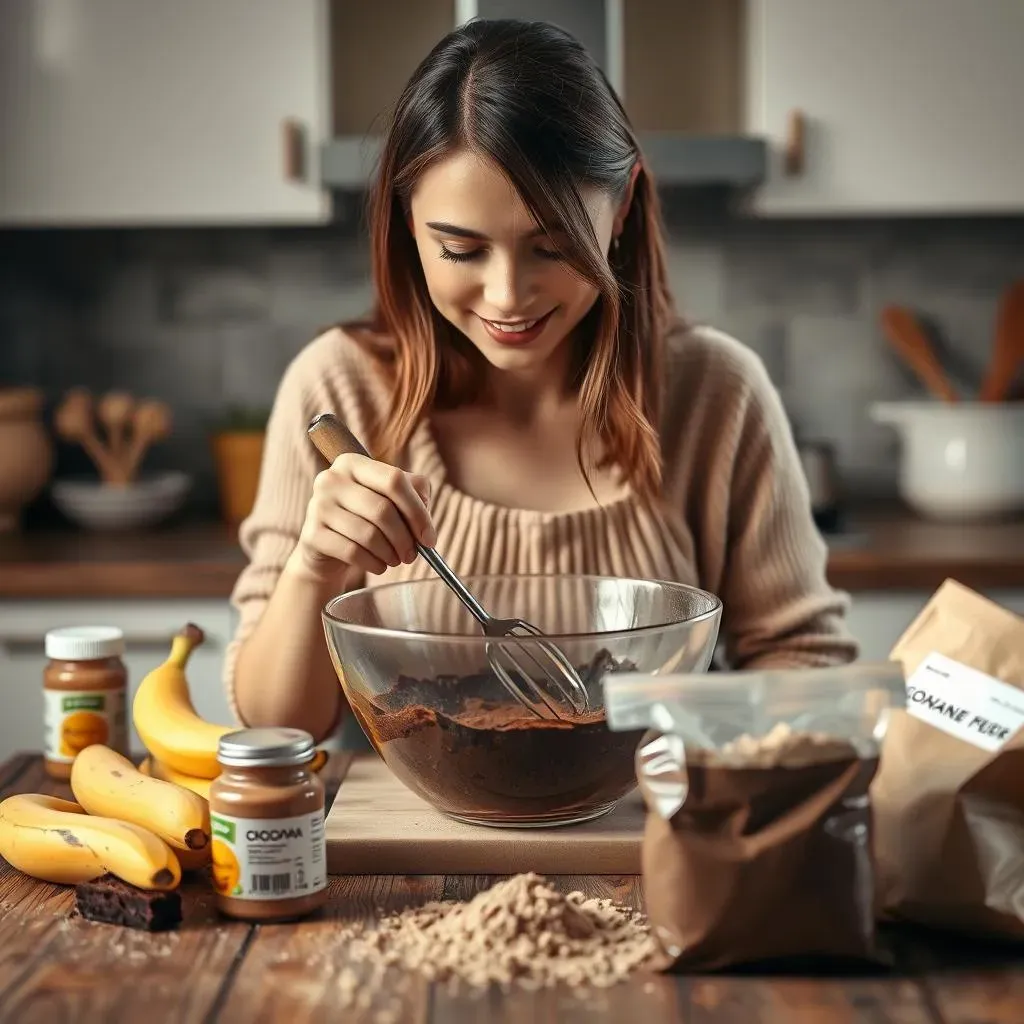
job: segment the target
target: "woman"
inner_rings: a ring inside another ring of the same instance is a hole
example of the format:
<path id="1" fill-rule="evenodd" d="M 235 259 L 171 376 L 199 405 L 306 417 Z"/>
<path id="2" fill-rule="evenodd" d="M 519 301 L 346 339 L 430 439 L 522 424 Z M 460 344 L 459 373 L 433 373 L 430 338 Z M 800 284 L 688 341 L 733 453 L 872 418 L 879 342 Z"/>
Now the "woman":
<path id="1" fill-rule="evenodd" d="M 414 539 L 437 546 L 458 573 L 565 571 L 670 578 L 717 592 L 724 604 L 722 633 L 730 665 L 744 668 L 845 662 L 857 651 L 842 625 L 846 599 L 826 585 L 826 549 L 813 524 L 807 491 L 783 408 L 759 360 L 736 341 L 711 329 L 686 328 L 675 320 L 669 295 L 656 190 L 625 113 L 599 70 L 576 40 L 548 24 L 480 20 L 461 27 L 439 43 L 416 71 L 397 104 L 384 146 L 370 214 L 377 309 L 371 323 L 330 330 L 301 351 L 284 375 L 271 416 L 258 498 L 239 535 L 250 560 L 232 594 L 242 619 L 225 667 L 233 708 L 244 723 L 300 726 L 322 739 L 340 720 L 344 702 L 323 641 L 320 611 L 327 598 L 346 588 L 431 574 L 414 553 Z M 346 455 L 326 469 L 304 432 L 312 416 L 334 411 L 383 463 Z"/>

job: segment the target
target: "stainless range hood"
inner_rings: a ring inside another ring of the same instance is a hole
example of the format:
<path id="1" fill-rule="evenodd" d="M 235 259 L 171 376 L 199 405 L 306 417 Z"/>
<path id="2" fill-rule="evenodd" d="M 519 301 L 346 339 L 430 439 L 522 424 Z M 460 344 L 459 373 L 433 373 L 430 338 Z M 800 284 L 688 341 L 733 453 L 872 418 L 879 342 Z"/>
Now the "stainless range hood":
<path id="1" fill-rule="evenodd" d="M 745 189 L 757 186 L 765 179 L 769 151 L 763 139 L 747 136 L 696 136 L 666 132 L 640 134 L 641 145 L 659 186 L 682 188 L 718 187 Z M 353 136 L 333 138 L 322 147 L 320 155 L 320 173 L 324 187 L 337 191 L 360 191 L 366 187 L 374 170 L 380 142 L 378 138 L 361 139 Z"/>
<path id="2" fill-rule="evenodd" d="M 590 52 L 632 114 L 645 155 L 660 186 L 670 189 L 708 188 L 728 192 L 755 188 L 767 177 L 769 154 L 766 140 L 743 133 L 742 95 L 747 63 L 746 0 L 414 0 L 380 0 L 368 6 L 341 0 L 333 5 L 332 36 L 336 42 L 335 133 L 319 150 L 322 185 L 337 192 L 360 192 L 367 186 L 376 163 L 380 139 L 364 136 L 365 127 L 376 120 L 377 110 L 359 106 L 355 97 L 393 95 L 428 47 L 425 39 L 435 39 L 449 27 L 476 18 L 534 18 L 551 22 L 571 32 Z M 384 50 L 375 49 L 366 40 L 393 37 L 395 22 L 402 22 L 412 34 L 404 42 L 394 41 Z"/>

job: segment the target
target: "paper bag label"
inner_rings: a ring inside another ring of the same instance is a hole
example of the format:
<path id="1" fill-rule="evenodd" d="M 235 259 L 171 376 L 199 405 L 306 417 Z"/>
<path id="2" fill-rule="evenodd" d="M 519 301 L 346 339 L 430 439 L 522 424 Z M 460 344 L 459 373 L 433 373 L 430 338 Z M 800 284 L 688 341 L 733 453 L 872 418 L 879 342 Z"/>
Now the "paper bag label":
<path id="1" fill-rule="evenodd" d="M 998 751 L 1024 724 L 1024 692 L 993 677 L 933 651 L 919 665 L 907 682 L 907 712 L 919 719 L 975 746 L 988 751 Z"/>

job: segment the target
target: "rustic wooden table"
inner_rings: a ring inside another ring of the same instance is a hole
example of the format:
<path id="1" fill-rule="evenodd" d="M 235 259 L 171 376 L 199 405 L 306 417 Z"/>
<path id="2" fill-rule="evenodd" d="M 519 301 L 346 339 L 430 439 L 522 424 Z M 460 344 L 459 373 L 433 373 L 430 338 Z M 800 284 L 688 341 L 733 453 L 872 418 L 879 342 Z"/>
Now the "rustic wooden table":
<path id="1" fill-rule="evenodd" d="M 1022 1024 L 1024 1020 L 1024 947 L 1003 950 L 908 932 L 887 933 L 897 969 L 860 976 L 728 975 L 680 978 L 644 976 L 612 989 L 578 994 L 564 992 L 455 994 L 417 979 L 399 979 L 364 1007 L 342 1009 L 340 978 L 346 967 L 345 945 L 337 940 L 342 922 L 439 898 L 468 898 L 496 880 L 477 876 L 336 876 L 331 879 L 331 900 L 322 915 L 300 924 L 256 927 L 219 918 L 204 887 L 196 882 L 185 886 L 186 918 L 179 932 L 152 935 L 69 917 L 74 899 L 70 888 L 36 882 L 0 862 L 0 1021 L 15 1024 L 130 1024 L 267 1022 L 293 1024 L 334 1020 L 388 1024 L 631 1021 L 647 1024 L 950 1024 Z M 68 787 L 47 780 L 37 755 L 18 755 L 0 767 L 0 797 L 19 792 L 47 792 L 70 797 Z M 560 888 L 583 890 L 640 907 L 643 893 L 635 877 L 570 876 L 552 879 Z M 335 789 L 348 761 L 342 755 L 324 769 L 331 790 Z"/>

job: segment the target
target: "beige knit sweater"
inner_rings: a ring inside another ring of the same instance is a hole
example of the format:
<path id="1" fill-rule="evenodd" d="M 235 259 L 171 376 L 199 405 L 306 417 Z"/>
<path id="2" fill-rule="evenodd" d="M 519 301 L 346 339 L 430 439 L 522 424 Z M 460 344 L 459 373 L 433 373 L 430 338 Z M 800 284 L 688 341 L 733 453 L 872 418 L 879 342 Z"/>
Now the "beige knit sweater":
<path id="1" fill-rule="evenodd" d="M 602 508 L 566 513 L 499 507 L 452 487 L 427 421 L 420 425 L 409 444 L 401 465 L 432 480 L 432 514 L 441 553 L 458 574 L 551 572 L 594 573 L 669 579 L 696 585 L 717 594 L 724 604 L 720 637 L 730 667 L 743 668 L 835 663 L 854 660 L 858 648 L 843 626 L 847 596 L 830 588 L 825 577 L 827 550 L 812 520 L 807 489 L 783 406 L 759 358 L 731 337 L 707 328 L 692 328 L 671 338 L 667 361 L 667 390 L 660 432 L 669 515 L 654 514 L 631 495 Z M 258 493 L 253 511 L 240 528 L 240 542 L 249 559 L 231 595 L 241 620 L 225 661 L 225 681 L 233 708 L 233 676 L 238 647 L 258 621 L 299 535 L 314 477 L 323 464 L 304 431 L 315 414 L 332 411 L 362 437 L 387 407 L 387 385 L 375 364 L 349 336 L 335 328 L 313 341 L 292 361 L 281 382 L 270 420 Z M 365 580 L 368 585 L 431 575 L 431 570 L 420 560 Z"/>

